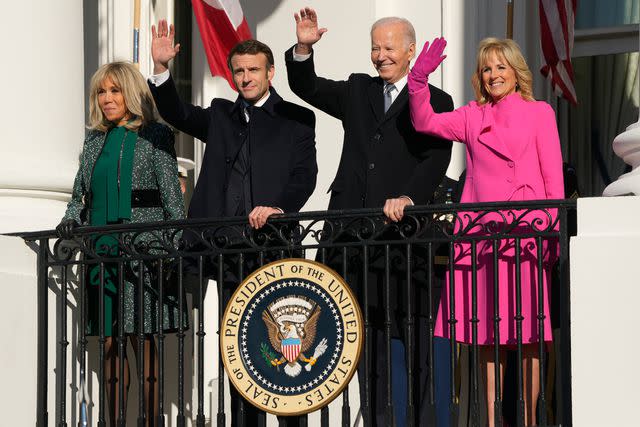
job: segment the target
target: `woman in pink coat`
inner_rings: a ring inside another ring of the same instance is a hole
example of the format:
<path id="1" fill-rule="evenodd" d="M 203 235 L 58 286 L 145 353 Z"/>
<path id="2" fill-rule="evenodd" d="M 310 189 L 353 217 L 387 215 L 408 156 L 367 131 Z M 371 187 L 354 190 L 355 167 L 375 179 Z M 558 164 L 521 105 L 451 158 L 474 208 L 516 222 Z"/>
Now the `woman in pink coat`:
<path id="1" fill-rule="evenodd" d="M 427 78 L 447 56 L 442 55 L 447 41 L 435 38 L 430 48 L 427 42 L 411 72 L 408 80 L 412 123 L 417 131 L 448 139 L 460 141 L 466 145 L 466 180 L 460 202 L 469 203 L 535 200 L 564 198 L 561 152 L 554 111 L 549 105 L 532 98 L 532 76 L 517 44 L 509 39 L 487 38 L 480 43 L 477 58 L 477 67 L 471 79 L 477 100 L 451 112 L 436 114 L 431 107 Z M 519 244 L 521 273 L 521 299 L 525 416 L 526 425 L 533 425 L 539 388 L 539 360 L 536 343 L 540 341 L 538 330 L 538 251 L 536 240 L 523 238 Z M 493 350 L 494 338 L 494 247 L 489 241 L 477 243 L 477 340 L 483 376 L 487 390 L 488 423 L 493 426 L 498 414 L 494 414 L 495 385 Z M 514 239 L 498 242 L 498 283 L 500 364 L 500 385 L 502 380 L 507 347 L 517 344 L 515 256 Z M 454 266 L 455 336 L 459 342 L 472 343 L 473 326 L 472 319 L 471 250 L 468 244 L 456 244 Z M 544 341 L 551 341 L 547 286 L 550 260 L 548 248 L 555 245 L 544 245 L 543 275 Z M 436 335 L 448 338 L 450 333 L 449 285 L 442 299 L 436 325 Z M 541 220 L 537 228 L 548 229 L 555 216 L 539 212 L 526 214 L 523 219 L 529 224 L 534 218 Z M 482 222 L 494 220 L 501 223 L 501 215 L 523 214 L 514 210 L 483 217 Z M 466 222 L 473 220 L 476 216 L 468 215 Z"/>

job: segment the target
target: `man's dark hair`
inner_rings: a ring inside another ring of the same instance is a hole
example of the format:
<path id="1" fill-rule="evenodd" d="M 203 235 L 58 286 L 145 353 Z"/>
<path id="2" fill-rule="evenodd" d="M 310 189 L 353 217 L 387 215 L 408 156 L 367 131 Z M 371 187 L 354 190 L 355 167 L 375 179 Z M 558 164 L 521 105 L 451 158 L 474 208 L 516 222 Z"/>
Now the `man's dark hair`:
<path id="1" fill-rule="evenodd" d="M 266 56 L 267 60 L 267 69 L 274 65 L 274 59 L 273 54 L 270 48 L 265 44 L 257 40 L 253 39 L 242 41 L 235 45 L 231 50 L 228 55 L 227 60 L 228 67 L 231 72 L 234 72 L 231 63 L 231 58 L 235 55 L 241 55 L 245 54 L 254 55 L 262 53 Z"/>

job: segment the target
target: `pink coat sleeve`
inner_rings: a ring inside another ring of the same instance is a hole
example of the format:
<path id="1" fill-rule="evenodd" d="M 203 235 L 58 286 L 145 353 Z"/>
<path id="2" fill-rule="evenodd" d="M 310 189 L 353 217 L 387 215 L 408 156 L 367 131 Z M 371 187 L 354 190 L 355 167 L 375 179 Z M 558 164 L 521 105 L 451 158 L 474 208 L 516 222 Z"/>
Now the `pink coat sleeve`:
<path id="1" fill-rule="evenodd" d="M 465 107 L 459 108 L 451 112 L 435 113 L 430 102 L 430 93 L 429 86 L 425 84 L 425 87 L 415 92 L 409 91 L 410 112 L 412 123 L 416 131 L 445 139 L 458 141 L 464 143 L 467 139 L 465 136 L 466 120 Z"/>
<path id="2" fill-rule="evenodd" d="M 564 191 L 563 164 L 561 149 L 557 127 L 555 114 L 552 108 L 546 103 L 540 103 L 541 107 L 541 122 L 538 128 L 538 134 L 536 140 L 536 147 L 547 199 L 561 199 L 565 198 Z"/>

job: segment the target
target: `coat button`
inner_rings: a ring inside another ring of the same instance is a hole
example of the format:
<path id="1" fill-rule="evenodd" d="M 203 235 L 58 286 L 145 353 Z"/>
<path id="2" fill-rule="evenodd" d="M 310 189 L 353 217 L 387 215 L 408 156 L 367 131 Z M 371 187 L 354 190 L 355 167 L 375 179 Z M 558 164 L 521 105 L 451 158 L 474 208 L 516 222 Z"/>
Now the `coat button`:
<path id="1" fill-rule="evenodd" d="M 508 161 L 507 164 L 509 168 L 513 168 L 514 166 L 514 162 L 512 161 Z"/>
<path id="2" fill-rule="evenodd" d="M 232 160 L 228 157 L 227 158 L 226 156 L 225 161 L 228 165 L 231 161 Z"/>
<path id="3" fill-rule="evenodd" d="M 375 164 L 373 163 L 369 163 L 368 168 L 370 169 L 368 170 L 373 170 L 375 168 Z"/>
<path id="4" fill-rule="evenodd" d="M 381 141 L 382 139 L 382 135 L 379 133 L 377 133 L 373 136 L 372 141 L 372 142 L 376 143 Z"/>
<path id="5" fill-rule="evenodd" d="M 245 136 L 245 132 L 244 131 L 240 131 L 239 134 L 240 137 L 244 137 Z"/>
<path id="6" fill-rule="evenodd" d="M 514 182 L 513 181 L 513 179 L 511 178 L 507 178 L 506 181 L 510 183 Z"/>

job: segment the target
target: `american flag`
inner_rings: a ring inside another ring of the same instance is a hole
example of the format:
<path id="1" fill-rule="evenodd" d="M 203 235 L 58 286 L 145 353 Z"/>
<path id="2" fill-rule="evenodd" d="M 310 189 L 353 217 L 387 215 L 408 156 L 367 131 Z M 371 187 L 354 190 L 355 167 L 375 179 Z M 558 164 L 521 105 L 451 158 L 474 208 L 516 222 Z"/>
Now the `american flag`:
<path id="1" fill-rule="evenodd" d="M 540 0 L 539 5 L 541 44 L 543 56 L 543 65 L 540 71 L 544 76 L 550 80 L 553 89 L 556 94 L 563 97 L 573 104 L 577 105 L 577 98 L 574 86 L 574 74 L 571 62 L 571 53 L 573 48 L 575 15 L 577 6 L 577 0 Z"/>

